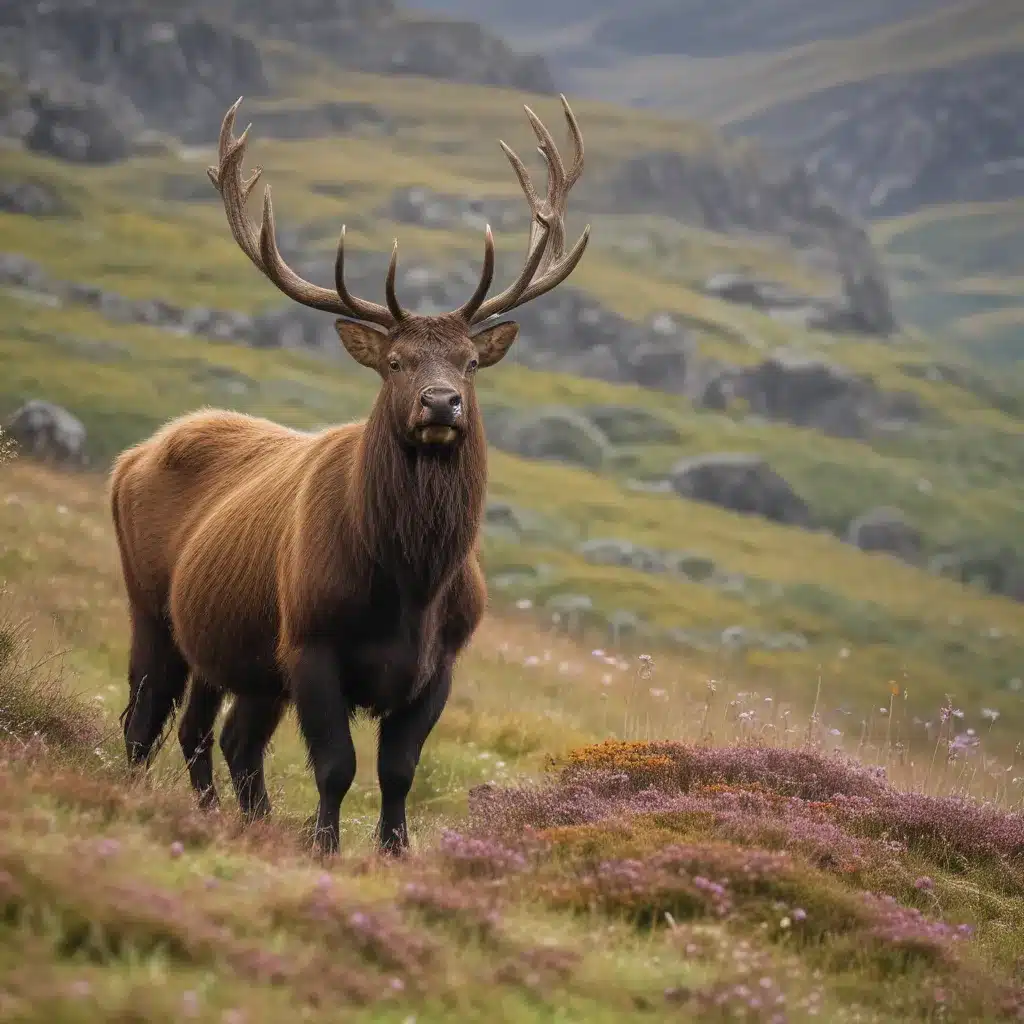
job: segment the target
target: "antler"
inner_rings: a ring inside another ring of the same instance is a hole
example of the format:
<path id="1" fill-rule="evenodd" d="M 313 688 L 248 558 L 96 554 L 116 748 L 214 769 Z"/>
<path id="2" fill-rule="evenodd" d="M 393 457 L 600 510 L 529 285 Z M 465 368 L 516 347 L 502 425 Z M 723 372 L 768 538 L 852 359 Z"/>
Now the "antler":
<path id="1" fill-rule="evenodd" d="M 228 110 L 222 122 L 218 150 L 219 167 L 208 167 L 208 175 L 221 196 L 233 237 L 238 245 L 260 271 L 284 294 L 303 305 L 331 313 L 377 324 L 388 329 L 407 316 L 397 300 L 394 288 L 397 259 L 397 240 L 393 251 L 387 279 L 387 306 L 352 296 L 344 283 L 344 226 L 339 239 L 335 267 L 336 290 L 321 287 L 303 279 L 286 264 L 277 247 L 270 186 L 265 187 L 262 222 L 258 231 L 249 219 L 245 205 L 263 170 L 258 166 L 248 178 L 242 179 L 241 168 L 250 126 L 236 139 L 233 134 L 235 116 L 242 100 L 241 96 Z"/>
<path id="2" fill-rule="evenodd" d="M 548 168 L 548 183 L 546 196 L 543 201 L 538 197 L 523 162 L 507 144 L 499 142 L 517 176 L 532 214 L 530 234 L 524 271 L 516 282 L 500 294 L 477 304 L 467 303 L 458 311 L 472 326 L 496 315 L 505 313 L 551 290 L 568 277 L 580 262 L 589 240 L 590 225 L 586 226 L 581 236 L 569 252 L 565 252 L 565 218 L 568 194 L 583 172 L 584 154 L 582 134 L 565 96 L 560 95 L 574 150 L 573 163 L 567 172 L 551 133 L 528 105 L 525 110 L 540 144 L 538 148 Z M 488 228 L 488 248 L 494 249 Z"/>
<path id="3" fill-rule="evenodd" d="M 399 303 L 395 291 L 398 245 L 395 241 L 386 279 L 386 306 L 351 295 L 344 281 L 345 226 L 341 231 L 336 253 L 334 291 L 306 281 L 287 265 L 278 249 L 270 186 L 265 187 L 262 220 L 258 231 L 248 217 L 245 204 L 263 172 L 258 166 L 247 179 L 240 173 L 251 124 L 236 138 L 233 134 L 235 116 L 242 101 L 241 96 L 225 113 L 219 137 L 218 166 L 208 168 L 209 177 L 220 194 L 234 240 L 253 263 L 282 293 L 303 305 L 390 329 L 410 316 Z M 493 237 L 489 224 L 485 231 L 485 259 L 479 283 L 471 298 L 451 314 L 471 326 L 512 309 L 548 291 L 568 277 L 580 261 L 589 239 L 589 224 L 570 252 L 565 254 L 565 211 L 568 193 L 583 171 L 583 141 L 577 122 L 563 94 L 561 98 L 574 147 L 574 162 L 567 173 L 550 132 L 529 107 L 524 107 L 540 143 L 539 150 L 548 167 L 548 188 L 544 201 L 539 200 L 521 159 L 502 141 L 501 146 L 514 167 L 532 214 L 527 256 L 519 277 L 501 294 L 484 301 L 494 275 L 495 258 Z"/>

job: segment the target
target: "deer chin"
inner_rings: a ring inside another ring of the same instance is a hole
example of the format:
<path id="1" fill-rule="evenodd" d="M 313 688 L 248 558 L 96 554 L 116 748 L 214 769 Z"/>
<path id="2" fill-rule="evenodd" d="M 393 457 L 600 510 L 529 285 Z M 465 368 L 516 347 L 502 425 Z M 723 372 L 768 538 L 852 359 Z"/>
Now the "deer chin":
<path id="1" fill-rule="evenodd" d="M 433 447 L 447 447 L 452 445 L 458 440 L 460 432 L 456 427 L 442 424 L 430 424 L 417 427 L 414 432 L 414 438 L 419 445 Z"/>

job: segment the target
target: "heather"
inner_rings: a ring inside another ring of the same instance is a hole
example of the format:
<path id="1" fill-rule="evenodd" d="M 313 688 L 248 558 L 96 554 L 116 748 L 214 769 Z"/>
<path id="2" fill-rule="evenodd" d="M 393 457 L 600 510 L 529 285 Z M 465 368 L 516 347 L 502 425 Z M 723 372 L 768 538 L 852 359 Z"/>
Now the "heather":
<path id="1" fill-rule="evenodd" d="M 707 1020 L 764 1022 L 1020 1020 L 1024 932 L 1024 895 L 1018 767 L 992 756 L 985 734 L 973 734 L 949 699 L 937 710 L 922 742 L 906 742 L 911 722 L 896 715 L 863 739 L 839 737 L 839 695 L 826 690 L 812 712 L 667 660 L 602 650 L 518 618 L 490 617 L 460 671 L 458 687 L 426 749 L 411 798 L 413 853 L 401 863 L 384 862 L 372 850 L 378 804 L 372 725 L 356 722 L 360 772 L 344 807 L 342 856 L 320 861 L 309 850 L 307 824 L 316 798 L 292 717 L 286 718 L 270 749 L 267 772 L 275 813 L 248 827 L 228 800 L 218 815 L 196 808 L 172 725 L 149 774 L 133 778 L 126 769 L 119 724 L 125 651 L 107 641 L 124 629 L 112 551 L 69 542 L 64 520 L 75 519 L 75 538 L 99 532 L 103 506 L 91 481 L 56 476 L 21 464 L 19 494 L 35 480 L 36 549 L 50 559 L 47 588 L 23 574 L 0 606 L 0 683 L 0 1019 L 39 1024 L 103 1020 L 268 1024 L 282 1020 L 362 1022 Z M 61 625 L 77 621 L 95 630 L 95 643 Z M 214 757 L 220 792 L 231 793 L 221 757 Z"/>

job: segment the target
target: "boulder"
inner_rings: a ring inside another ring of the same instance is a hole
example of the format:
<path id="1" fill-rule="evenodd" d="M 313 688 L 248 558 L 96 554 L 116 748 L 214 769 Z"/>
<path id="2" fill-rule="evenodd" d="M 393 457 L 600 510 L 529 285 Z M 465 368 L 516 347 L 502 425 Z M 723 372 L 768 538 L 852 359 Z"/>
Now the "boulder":
<path id="1" fill-rule="evenodd" d="M 668 445 L 678 443 L 681 435 L 679 429 L 659 415 L 641 407 L 617 405 L 591 405 L 583 408 L 583 413 L 600 428 L 610 442 L 616 445 L 645 445 L 649 444 Z"/>
<path id="2" fill-rule="evenodd" d="M 751 306 L 763 310 L 779 308 L 798 307 L 807 302 L 807 297 L 791 291 L 776 283 L 740 273 L 725 272 L 714 275 L 705 282 L 704 291 L 709 295 L 727 301 Z"/>
<path id="3" fill-rule="evenodd" d="M 142 128 L 141 119 L 130 103 L 109 89 L 64 81 L 59 84 L 50 83 L 30 90 L 29 101 L 35 120 L 23 141 L 29 150 L 70 162 L 89 164 L 109 164 L 125 158 L 131 153 L 135 136 Z"/>
<path id="4" fill-rule="evenodd" d="M 68 207 L 58 193 L 52 188 L 44 183 L 27 180 L 6 180 L 0 180 L 0 212 L 19 214 L 36 217 L 60 215 L 67 212 Z"/>
<path id="5" fill-rule="evenodd" d="M 488 440 L 497 448 L 526 458 L 550 460 L 581 466 L 594 471 L 602 470 L 612 454 L 612 447 L 608 439 L 598 427 L 580 412 L 566 407 L 547 407 L 504 417 L 492 430 L 492 423 L 487 423 Z"/>
<path id="6" fill-rule="evenodd" d="M 830 330 L 851 330 L 886 337 L 896 329 L 887 277 L 864 227 L 829 201 L 804 167 L 772 167 L 768 159 L 751 157 L 749 151 L 714 152 L 709 149 L 688 154 L 669 151 L 640 153 L 620 163 L 594 188 L 605 206 L 617 213 L 646 213 L 720 232 L 781 237 L 797 250 L 814 257 L 816 267 L 830 272 L 836 284 L 829 298 L 802 297 L 778 285 L 742 274 L 721 274 L 707 282 L 708 291 L 730 301 L 742 302 L 767 310 L 806 310 L 801 314 L 808 327 Z"/>
<path id="7" fill-rule="evenodd" d="M 929 568 L 932 572 L 969 584 L 975 585 L 1018 601 L 1024 602 L 1024 556 L 1007 546 L 979 545 L 937 554 L 930 559 Z"/>
<path id="8" fill-rule="evenodd" d="M 17 443 L 20 453 L 68 465 L 82 465 L 85 461 L 86 431 L 84 425 L 73 415 L 61 406 L 43 400 L 33 399 L 21 406 L 4 426 L 4 431 Z"/>
<path id="9" fill-rule="evenodd" d="M 611 565 L 651 573 L 661 573 L 667 570 L 666 558 L 658 551 L 624 540 L 612 538 L 592 538 L 579 545 L 578 550 L 584 559 L 593 564 Z"/>
<path id="10" fill-rule="evenodd" d="M 682 460 L 671 469 L 669 477 L 673 490 L 681 497 L 718 505 L 740 513 L 757 515 L 777 522 L 805 527 L 810 526 L 810 509 L 789 484 L 760 457 L 750 454 L 729 452 L 709 454 Z"/>
<path id="11" fill-rule="evenodd" d="M 735 398 L 746 400 L 753 414 L 816 429 L 833 436 L 861 438 L 885 429 L 897 429 L 920 419 L 924 413 L 919 400 L 910 392 L 888 392 L 878 388 L 872 379 L 820 358 L 780 348 L 763 362 L 751 367 L 722 369 L 704 391 L 705 404 L 715 405 L 714 399 L 726 403 Z"/>
<path id="12" fill-rule="evenodd" d="M 910 522 L 902 511 L 896 508 L 880 507 L 868 511 L 854 519 L 849 525 L 846 538 L 848 542 L 865 551 L 884 552 L 911 563 L 918 561 L 922 550 L 922 536 L 920 530 Z"/>
<path id="13" fill-rule="evenodd" d="M 677 552 L 668 557 L 669 570 L 685 577 L 693 582 L 706 582 L 711 580 L 715 575 L 717 568 L 714 560 L 706 556 L 689 552 Z"/>

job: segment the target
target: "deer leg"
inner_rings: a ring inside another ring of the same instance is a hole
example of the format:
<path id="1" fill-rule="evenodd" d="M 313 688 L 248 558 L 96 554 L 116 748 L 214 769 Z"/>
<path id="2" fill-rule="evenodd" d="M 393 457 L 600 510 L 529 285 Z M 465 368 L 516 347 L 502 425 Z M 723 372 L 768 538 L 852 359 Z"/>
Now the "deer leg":
<path id="1" fill-rule="evenodd" d="M 214 783 L 212 754 L 214 725 L 224 698 L 224 692 L 211 684 L 202 676 L 194 674 L 187 702 L 178 731 L 179 742 L 188 767 L 192 787 L 198 797 L 199 807 L 204 810 L 216 809 L 220 804 Z"/>
<path id="2" fill-rule="evenodd" d="M 138 767 L 147 764 L 154 752 L 153 748 L 175 706 L 182 701 L 188 678 L 188 665 L 174 642 L 169 626 L 165 621 L 133 611 L 131 624 L 132 632 L 129 671 L 129 700 L 121 716 L 127 756 L 131 766 Z"/>
<path id="3" fill-rule="evenodd" d="M 338 661 L 332 650 L 326 645 L 309 645 L 295 653 L 290 670 L 290 683 L 300 726 L 308 751 L 319 795 L 319 800 L 314 831 L 314 845 L 327 854 L 336 852 L 339 846 L 340 806 L 354 779 L 356 770 L 356 756 L 351 734 L 348 705 L 343 696 Z"/>
<path id="4" fill-rule="evenodd" d="M 406 801 L 412 786 L 424 743 L 440 717 L 450 694 L 453 663 L 447 657 L 438 672 L 412 703 L 384 718 L 380 726 L 377 769 L 382 803 L 378 829 L 381 849 L 388 854 L 399 854 L 408 848 L 408 830 L 406 816 Z"/>
<path id="5" fill-rule="evenodd" d="M 285 695 L 279 688 L 259 694 L 248 693 L 236 696 L 221 733 L 220 746 L 227 763 L 241 811 L 249 821 L 261 819 L 270 813 L 271 807 L 264 776 L 264 757 L 266 748 L 283 715 L 286 704 Z"/>

